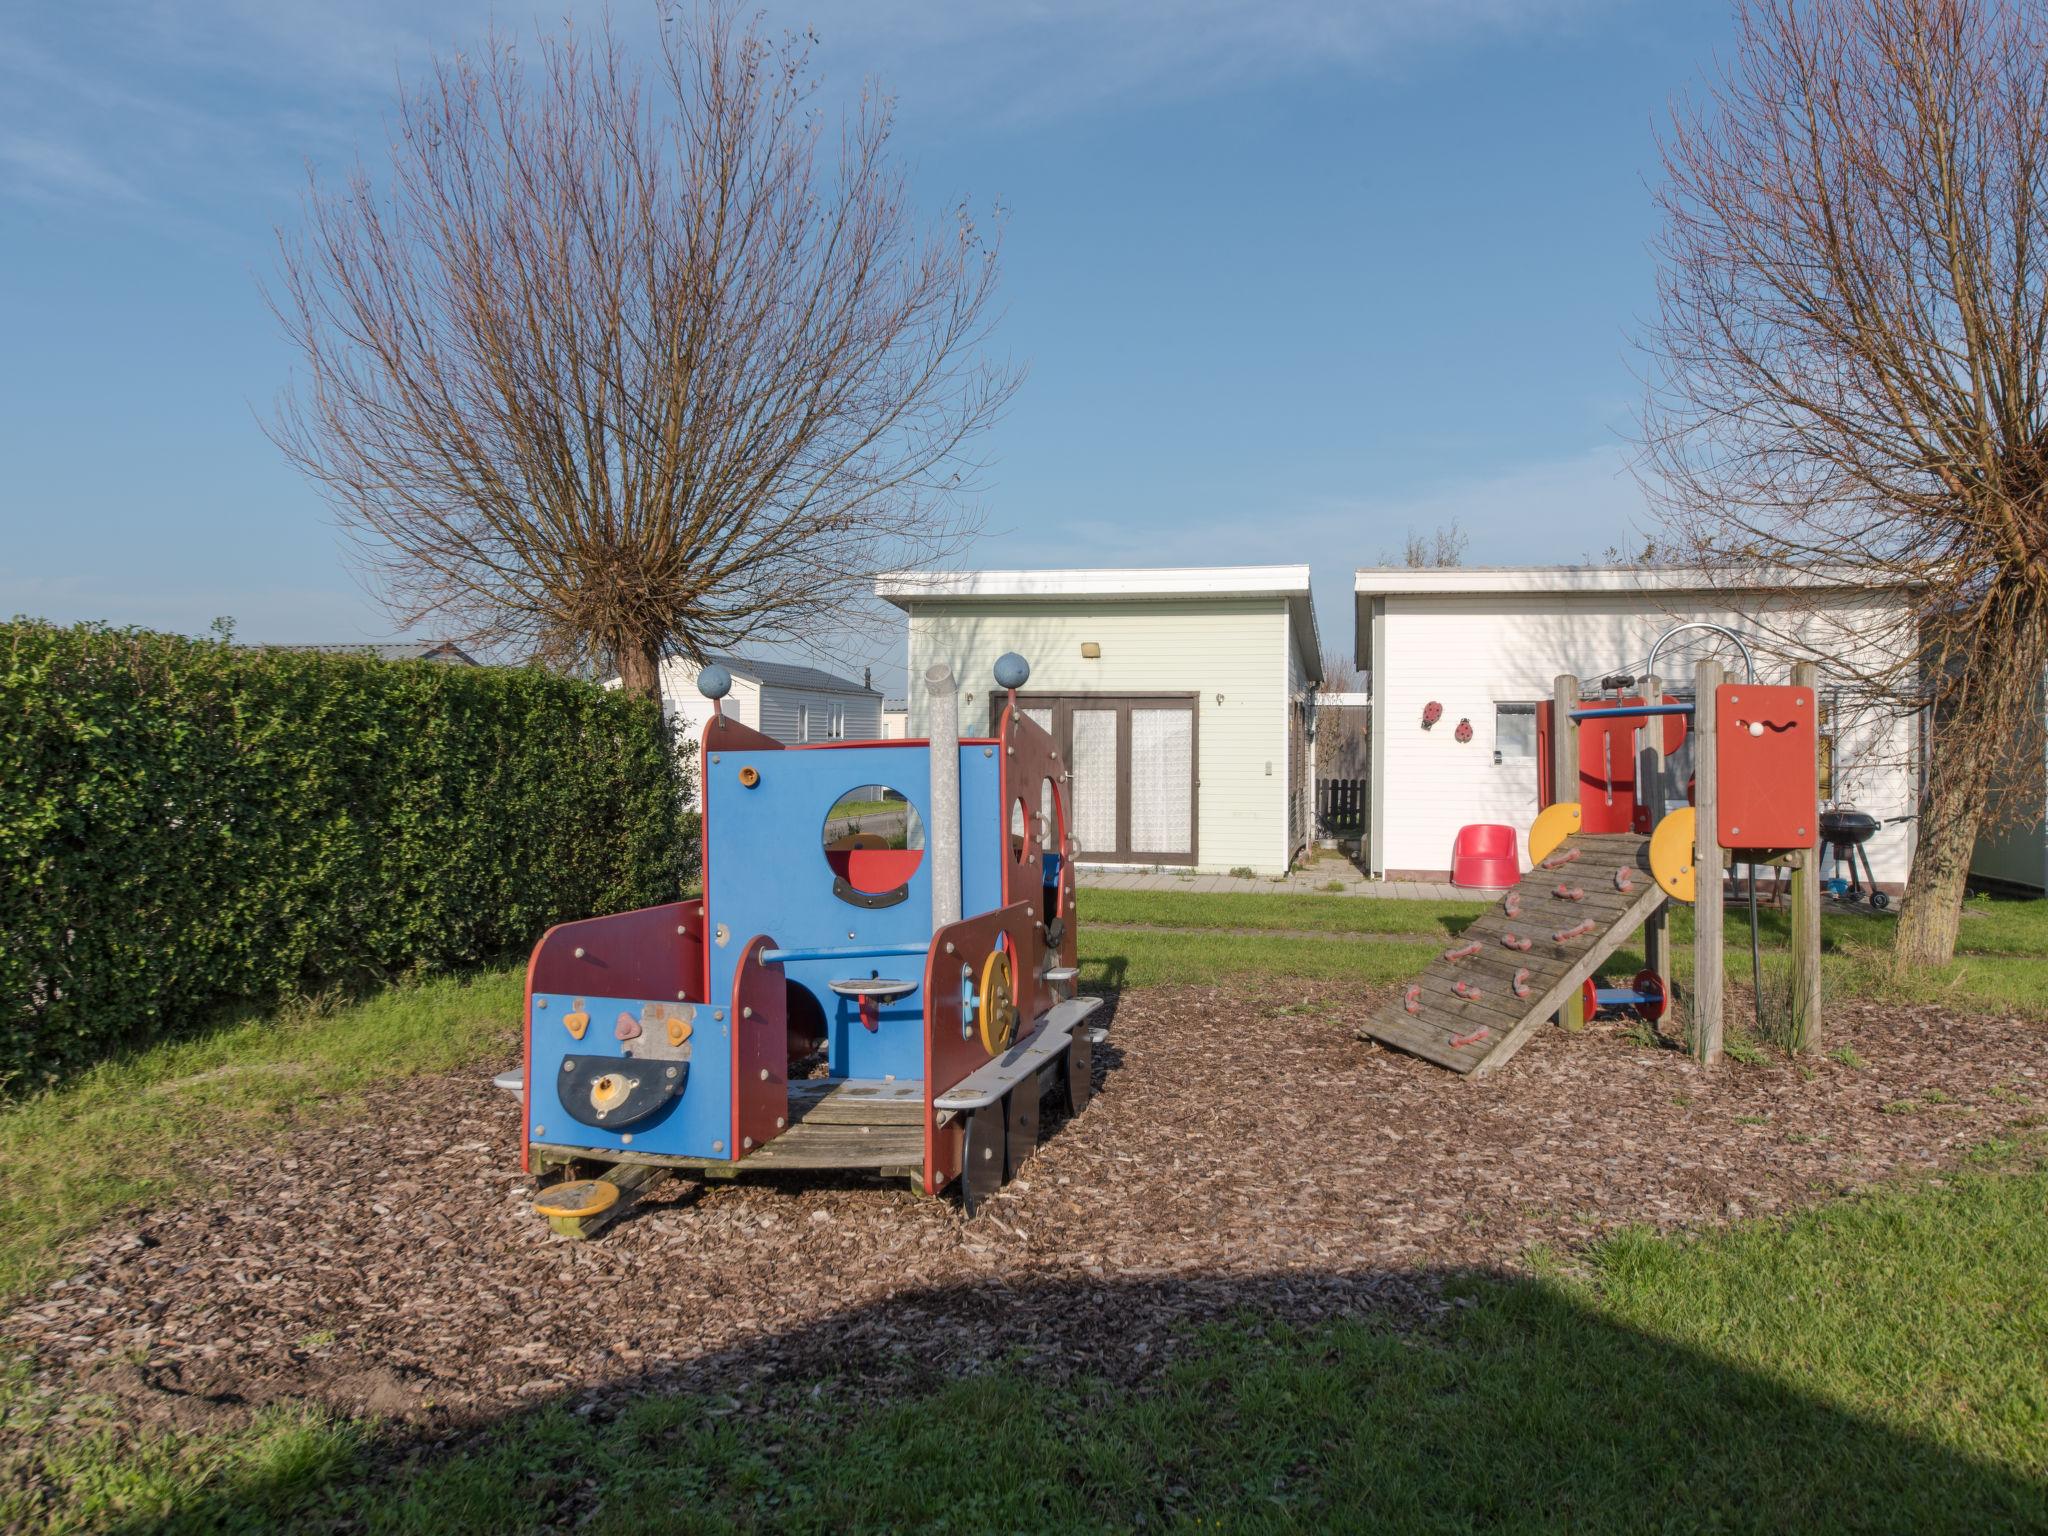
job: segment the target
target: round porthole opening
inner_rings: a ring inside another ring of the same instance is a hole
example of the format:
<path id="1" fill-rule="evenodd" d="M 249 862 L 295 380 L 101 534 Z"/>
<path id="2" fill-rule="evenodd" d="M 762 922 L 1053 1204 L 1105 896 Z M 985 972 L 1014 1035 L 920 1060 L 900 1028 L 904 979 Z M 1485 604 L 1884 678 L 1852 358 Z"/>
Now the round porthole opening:
<path id="1" fill-rule="evenodd" d="M 885 895 L 905 888 L 922 863 L 926 833 L 916 808 L 901 793 L 888 786 L 870 783 L 854 787 L 841 795 L 827 812 L 821 837 L 825 858 L 837 882 L 864 895 Z"/>

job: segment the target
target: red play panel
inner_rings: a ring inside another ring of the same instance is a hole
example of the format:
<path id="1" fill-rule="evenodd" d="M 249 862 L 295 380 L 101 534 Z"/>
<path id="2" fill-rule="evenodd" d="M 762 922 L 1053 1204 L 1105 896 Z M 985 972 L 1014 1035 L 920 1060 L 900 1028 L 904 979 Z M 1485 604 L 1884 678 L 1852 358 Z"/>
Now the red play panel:
<path id="1" fill-rule="evenodd" d="M 1731 849 L 1796 849 L 1816 846 L 1818 821 L 1816 707 L 1812 690 L 1788 685 L 1725 684 L 1716 689 L 1718 796 L 1716 835 L 1720 847 Z"/>
<path id="2" fill-rule="evenodd" d="M 732 994 L 733 1086 L 733 1147 L 730 1155 L 736 1160 L 778 1135 L 785 1127 L 788 1114 L 786 988 L 781 966 L 764 966 L 759 959 L 762 950 L 774 947 L 773 938 L 759 935 L 748 942 L 736 965 Z"/>
<path id="3" fill-rule="evenodd" d="M 1005 936 L 1011 947 L 1017 1002 L 1025 1029 L 1051 1003 L 1051 988 L 1037 975 L 1043 953 L 1043 934 L 1020 903 L 944 926 L 935 935 L 927 960 L 923 994 L 925 1001 L 925 1070 L 926 1192 L 935 1194 L 960 1173 L 962 1126 L 959 1120 L 938 1128 L 933 1101 L 991 1059 L 975 1029 L 963 1027 L 963 983 L 978 987 L 986 959 Z"/>

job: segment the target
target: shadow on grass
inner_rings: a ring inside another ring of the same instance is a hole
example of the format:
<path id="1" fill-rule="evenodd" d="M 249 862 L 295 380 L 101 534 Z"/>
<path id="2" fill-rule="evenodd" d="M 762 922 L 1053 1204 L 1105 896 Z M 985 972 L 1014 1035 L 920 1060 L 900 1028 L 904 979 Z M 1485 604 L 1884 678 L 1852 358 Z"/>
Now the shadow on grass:
<path id="1" fill-rule="evenodd" d="M 1307 1272 L 1100 1282 L 985 1284 L 904 1293 L 692 1365 L 689 1382 L 644 1376 L 612 1381 L 600 1396 L 560 1397 L 450 1437 L 392 1428 L 340 1452 L 225 1461 L 204 1491 L 113 1527 L 128 1532 L 343 1528 L 434 1532 L 983 1529 L 1048 1530 L 1157 1528 L 1465 1530 L 1487 1528 L 1985 1531 L 2043 1528 L 2044 1490 L 2003 1469 L 1824 1401 L 1798 1386 L 1619 1324 L 1564 1283 L 1455 1275 Z M 948 1362 L 999 1327 L 1009 1347 L 995 1364 L 969 1375 Z M 1171 1339 L 1181 1345 L 1172 1364 L 1156 1365 Z"/>

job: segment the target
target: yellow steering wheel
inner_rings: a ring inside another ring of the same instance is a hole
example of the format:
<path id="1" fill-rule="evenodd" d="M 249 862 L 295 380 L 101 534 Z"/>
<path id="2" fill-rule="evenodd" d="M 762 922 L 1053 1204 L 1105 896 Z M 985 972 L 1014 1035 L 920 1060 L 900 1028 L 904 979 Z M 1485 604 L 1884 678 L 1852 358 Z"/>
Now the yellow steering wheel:
<path id="1" fill-rule="evenodd" d="M 979 987 L 978 1020 L 982 1045 L 992 1055 L 998 1055 L 1007 1048 L 1014 1034 L 1016 1019 L 1013 979 L 1009 956 L 1005 950 L 998 948 L 991 952 L 984 964 Z"/>

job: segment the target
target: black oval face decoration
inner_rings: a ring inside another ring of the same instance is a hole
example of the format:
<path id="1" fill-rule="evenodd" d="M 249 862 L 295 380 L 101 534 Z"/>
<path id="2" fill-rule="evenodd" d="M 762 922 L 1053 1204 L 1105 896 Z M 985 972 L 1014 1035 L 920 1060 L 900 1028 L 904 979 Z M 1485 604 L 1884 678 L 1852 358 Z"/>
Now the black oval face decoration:
<path id="1" fill-rule="evenodd" d="M 564 1056 L 558 1076 L 557 1094 L 566 1111 L 578 1122 L 596 1128 L 612 1130 L 628 1129 L 668 1105 L 680 1094 L 687 1079 L 688 1061 L 591 1055 Z"/>

